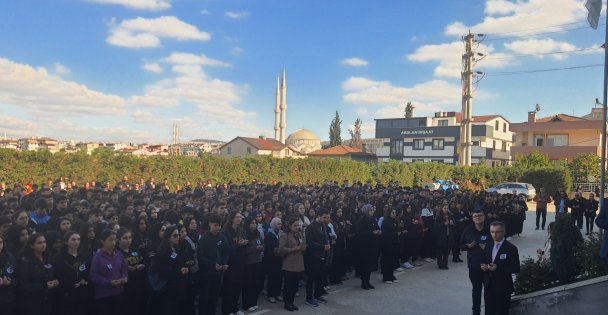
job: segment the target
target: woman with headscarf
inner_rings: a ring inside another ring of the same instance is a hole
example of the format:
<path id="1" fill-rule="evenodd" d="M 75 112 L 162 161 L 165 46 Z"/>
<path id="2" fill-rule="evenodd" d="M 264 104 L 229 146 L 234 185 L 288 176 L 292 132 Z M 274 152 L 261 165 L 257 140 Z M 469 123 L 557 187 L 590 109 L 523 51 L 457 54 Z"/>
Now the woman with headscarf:
<path id="1" fill-rule="evenodd" d="M 366 290 L 375 289 L 370 283 L 371 272 L 377 268 L 378 256 L 378 240 L 382 233 L 374 217 L 376 208 L 370 204 L 367 204 L 362 207 L 361 212 L 362 216 L 357 223 L 355 231 L 356 231 L 358 244 L 358 257 L 357 261 L 361 280 L 361 287 Z"/>
<path id="2" fill-rule="evenodd" d="M 282 257 L 278 256 L 276 253 L 279 243 L 279 237 L 282 227 L 282 220 L 278 218 L 273 218 L 270 223 L 270 226 L 264 241 L 264 252 L 263 263 L 265 272 L 268 276 L 267 285 L 267 295 L 269 303 L 276 303 L 277 300 L 282 300 L 280 295 L 281 291 L 282 277 L 281 269 Z"/>

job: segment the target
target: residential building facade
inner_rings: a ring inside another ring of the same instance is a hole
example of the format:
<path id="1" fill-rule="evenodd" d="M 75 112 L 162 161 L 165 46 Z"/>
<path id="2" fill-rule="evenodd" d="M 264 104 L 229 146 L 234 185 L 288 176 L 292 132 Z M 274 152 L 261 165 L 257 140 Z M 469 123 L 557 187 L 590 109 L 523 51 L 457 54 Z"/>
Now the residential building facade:
<path id="1" fill-rule="evenodd" d="M 602 131 L 601 108 L 594 108 L 590 114 L 580 117 L 562 114 L 541 118 L 536 118 L 536 112 L 528 112 L 528 122 L 511 124 L 511 129 L 515 134 L 515 138 L 511 153 L 515 157 L 519 155 L 526 155 L 532 152 L 537 151 L 548 156 L 550 160 L 556 161 L 561 160 L 567 161 L 581 153 L 593 153 L 601 156 L 601 137 Z"/>
<path id="2" fill-rule="evenodd" d="M 255 138 L 243 137 L 237 137 L 225 144 L 220 149 L 220 156 L 229 157 L 240 157 L 254 155 L 267 155 L 279 158 L 283 158 L 287 157 L 294 158 L 303 158 L 307 156 L 297 151 L 293 148 L 284 144 L 277 140 L 264 137 Z"/>
<path id="3" fill-rule="evenodd" d="M 379 162 L 385 162 L 391 159 L 395 159 L 405 162 L 437 162 L 451 164 L 457 164 L 460 144 L 460 125 L 462 118 L 461 112 L 438 112 L 432 117 L 395 118 L 389 119 L 376 119 L 376 133 L 375 138 L 384 140 L 384 145 L 375 151 Z M 472 137 L 473 144 L 472 155 L 472 163 L 477 164 L 484 162 L 491 166 L 504 165 L 510 164 L 511 159 L 510 152 L 513 135 L 509 128 L 509 121 L 499 115 L 473 116 Z"/>

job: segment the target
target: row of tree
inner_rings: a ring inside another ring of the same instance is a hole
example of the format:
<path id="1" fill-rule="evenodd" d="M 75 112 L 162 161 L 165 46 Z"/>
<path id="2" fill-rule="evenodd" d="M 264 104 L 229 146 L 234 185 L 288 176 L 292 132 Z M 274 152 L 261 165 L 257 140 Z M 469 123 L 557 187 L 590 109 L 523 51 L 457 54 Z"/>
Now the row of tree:
<path id="1" fill-rule="evenodd" d="M 105 150 L 97 150 L 90 156 L 83 151 L 76 153 L 58 153 L 52 154 L 47 151 L 19 151 L 0 149 L 0 182 L 10 185 L 28 182 L 41 183 L 67 176 L 79 183 L 95 180 L 99 182 L 114 184 L 124 176 L 128 176 L 133 180 L 152 176 L 158 179 L 167 178 L 171 184 L 182 184 L 188 181 L 195 183 L 210 180 L 217 183 L 237 183 L 254 181 L 271 182 L 275 181 L 292 184 L 305 184 L 320 183 L 328 180 L 341 182 L 345 180 L 375 183 L 384 183 L 395 182 L 405 186 L 422 186 L 436 179 L 453 179 L 466 189 L 483 189 L 507 181 L 521 181 L 530 183 L 538 188 L 542 186 L 551 192 L 559 187 L 571 189 L 573 178 L 586 178 L 599 172 L 599 165 L 590 155 L 580 155 L 567 166 L 551 164 L 545 155 L 534 153 L 517 159 L 514 166 L 489 167 L 484 164 L 467 167 L 438 163 L 405 163 L 398 161 L 374 164 L 359 162 L 346 159 L 321 159 L 317 158 L 295 159 L 278 159 L 270 157 L 256 156 L 241 158 L 227 158 L 209 155 L 203 155 L 198 158 L 179 156 L 164 157 L 156 156 L 142 158 L 130 155 L 119 154 Z"/>

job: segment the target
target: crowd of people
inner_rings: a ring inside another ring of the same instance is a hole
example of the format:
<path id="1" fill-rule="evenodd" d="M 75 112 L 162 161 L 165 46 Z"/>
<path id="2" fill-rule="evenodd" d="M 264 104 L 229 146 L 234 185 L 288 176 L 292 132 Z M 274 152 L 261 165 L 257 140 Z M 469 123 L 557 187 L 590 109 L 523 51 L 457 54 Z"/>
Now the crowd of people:
<path id="1" fill-rule="evenodd" d="M 396 184 L 379 185 L 328 182 L 312 185 L 292 185 L 256 183 L 212 185 L 208 183 L 170 187 L 166 180 L 156 184 L 153 177 L 133 185 L 126 177 L 115 185 L 103 185 L 93 182 L 80 186 L 63 178 L 39 185 L 17 185 L 0 189 L 0 308 L 5 315 L 54 314 L 201 314 L 241 314 L 258 309 L 258 301 L 262 293 L 270 303 L 283 302 L 285 310 L 299 310 L 294 301 L 302 293 L 306 305 L 316 307 L 327 302 L 326 296 L 329 285 L 338 285 L 352 277 L 360 278 L 362 290 L 370 290 L 376 288 L 369 275 L 379 269 L 384 284 L 398 283 L 395 272 L 436 261 L 439 270 L 449 270 L 449 261 L 461 263 L 461 251 L 469 251 L 469 267 L 478 271 L 481 261 L 471 262 L 471 253 L 479 240 L 472 227 L 479 226 L 479 213 L 483 214 L 486 230 L 493 221 L 501 222 L 506 237 L 521 235 L 527 207 L 524 196 L 454 190 L 431 191 L 419 188 L 402 187 Z"/>

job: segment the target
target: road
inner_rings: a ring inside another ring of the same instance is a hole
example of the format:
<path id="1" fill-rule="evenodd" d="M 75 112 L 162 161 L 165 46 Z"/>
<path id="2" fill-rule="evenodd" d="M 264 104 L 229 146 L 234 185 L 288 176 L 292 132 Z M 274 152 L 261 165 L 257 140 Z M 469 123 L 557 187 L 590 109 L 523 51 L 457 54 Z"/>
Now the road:
<path id="1" fill-rule="evenodd" d="M 352 279 L 339 286 L 332 286 L 327 298 L 329 302 L 315 308 L 305 305 L 304 288 L 300 289 L 301 296 L 297 297 L 295 303 L 300 310 L 296 312 L 287 312 L 282 308 L 283 304 L 279 302 L 275 304 L 268 303 L 264 297 L 260 296 L 260 309 L 255 312 L 245 312 L 253 315 L 270 313 L 271 314 L 359 315 L 370 314 L 406 314 L 410 315 L 423 314 L 471 314 L 471 288 L 465 263 L 452 263 L 450 257 L 449 270 L 438 270 L 436 263 L 425 263 L 421 266 L 395 274 L 400 283 L 392 284 L 385 284 L 381 282 L 381 274 L 377 272 L 372 274 L 372 283 L 377 289 L 366 291 L 361 289 L 359 279 Z M 520 259 L 527 257 L 536 257 L 536 249 L 542 247 L 546 238 L 546 231 L 541 230 L 535 231 L 535 211 L 527 212 L 527 219 L 524 225 L 524 233 L 519 237 L 513 237 L 511 242 L 519 248 Z M 548 213 L 547 223 L 553 221 L 554 213 Z M 462 258 L 467 257 L 465 252 Z"/>

